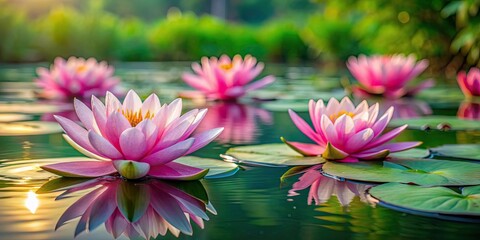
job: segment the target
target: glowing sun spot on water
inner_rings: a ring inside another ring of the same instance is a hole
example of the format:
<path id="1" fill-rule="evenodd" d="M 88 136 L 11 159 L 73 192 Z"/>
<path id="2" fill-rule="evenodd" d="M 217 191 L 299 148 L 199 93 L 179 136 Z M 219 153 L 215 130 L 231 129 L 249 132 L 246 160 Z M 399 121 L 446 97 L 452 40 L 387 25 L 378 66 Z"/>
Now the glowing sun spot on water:
<path id="1" fill-rule="evenodd" d="M 32 214 L 36 214 L 35 213 L 39 205 L 39 201 L 35 193 L 31 190 L 27 193 L 27 198 L 25 201 L 25 206 Z"/>

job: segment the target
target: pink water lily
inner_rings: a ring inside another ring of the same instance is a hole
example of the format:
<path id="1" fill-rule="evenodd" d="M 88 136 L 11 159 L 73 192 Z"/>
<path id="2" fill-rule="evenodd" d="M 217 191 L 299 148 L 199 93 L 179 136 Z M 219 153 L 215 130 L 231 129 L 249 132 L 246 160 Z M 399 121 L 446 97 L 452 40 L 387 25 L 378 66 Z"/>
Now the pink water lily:
<path id="1" fill-rule="evenodd" d="M 147 175 L 164 179 L 187 180 L 197 179 L 206 175 L 209 169 L 201 169 L 181 164 L 174 161 L 178 158 L 191 153 L 203 147 L 209 143 L 222 132 L 223 128 L 216 128 L 191 136 L 207 112 L 207 109 L 195 109 L 181 115 L 182 107 L 182 99 L 177 99 L 171 103 L 162 105 L 155 94 L 151 94 L 142 104 L 140 97 L 131 89 L 122 104 L 112 93 L 107 92 L 105 104 L 92 95 L 92 110 L 76 98 L 74 102 L 76 112 L 83 126 L 61 116 L 55 117 L 65 132 L 64 138 L 75 148 L 87 156 L 95 159 L 95 161 L 70 162 L 60 163 L 42 166 L 43 169 L 62 176 L 71 177 L 95 177 L 117 173 L 128 179 L 137 179 Z"/>
<path id="2" fill-rule="evenodd" d="M 406 57 L 402 55 L 383 56 L 377 55 L 368 57 L 361 54 L 358 58 L 351 56 L 347 62 L 347 66 L 353 76 L 359 81 L 360 85 L 351 87 L 353 92 L 356 96 L 367 97 L 373 95 L 381 95 L 386 98 L 394 99 L 406 96 L 412 96 L 427 88 L 433 87 L 434 83 L 432 79 L 426 80 L 414 87 L 407 87 L 408 82 L 414 79 L 428 67 L 428 60 L 423 60 L 416 62 L 415 56 L 411 55 Z"/>
<path id="3" fill-rule="evenodd" d="M 466 97 L 469 97 L 480 96 L 480 69 L 473 67 L 468 73 L 468 74 L 464 71 L 458 73 L 457 78 L 458 83 L 462 91 Z"/>
<path id="4" fill-rule="evenodd" d="M 347 96 L 339 102 L 335 99 L 331 98 L 326 106 L 321 99 L 316 102 L 311 99 L 309 103 L 309 111 L 311 120 L 313 124 L 313 128 L 290 108 L 289 112 L 290 116 L 296 126 L 308 137 L 315 142 L 315 144 L 285 141 L 291 148 L 305 156 L 321 156 L 328 160 L 336 160 L 344 162 L 355 162 L 359 160 L 367 160 L 382 159 L 388 156 L 392 152 L 396 152 L 406 150 L 420 145 L 422 142 L 408 142 L 388 143 L 405 129 L 407 125 L 396 128 L 389 132 L 383 133 L 388 124 L 393 116 L 394 108 L 390 107 L 385 114 L 378 118 L 379 108 L 379 104 L 377 103 L 369 107 L 365 100 L 356 107 Z"/>
<path id="5" fill-rule="evenodd" d="M 208 58 L 204 56 L 201 60 L 201 65 L 197 63 L 192 63 L 192 68 L 196 74 L 185 73 L 181 76 L 185 82 L 192 87 L 200 91 L 203 95 L 209 99 L 229 100 L 233 100 L 243 96 L 250 91 L 265 87 L 265 86 L 275 81 L 274 77 L 270 75 L 263 78 L 252 83 L 249 83 L 260 74 L 264 67 L 263 63 L 257 63 L 257 59 L 247 54 L 243 60 L 239 54 L 230 59 L 227 55 L 223 55 L 218 59 L 215 57 Z"/>
<path id="6" fill-rule="evenodd" d="M 105 62 L 98 62 L 93 57 L 86 60 L 83 58 L 70 57 L 67 61 L 63 58 L 57 57 L 50 69 L 41 67 L 36 70 L 39 77 L 35 81 L 38 86 L 42 88 L 42 92 L 38 95 L 43 98 L 54 99 L 88 98 L 94 95 L 104 95 L 107 90 L 115 93 L 120 92 L 118 87 L 119 79 L 113 76 L 114 68 Z"/>

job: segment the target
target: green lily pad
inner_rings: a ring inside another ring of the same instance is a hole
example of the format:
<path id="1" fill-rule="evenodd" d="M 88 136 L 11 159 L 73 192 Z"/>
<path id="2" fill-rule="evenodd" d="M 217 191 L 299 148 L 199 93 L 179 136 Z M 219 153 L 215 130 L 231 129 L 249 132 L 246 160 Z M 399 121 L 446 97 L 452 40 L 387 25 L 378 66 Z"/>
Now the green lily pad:
<path id="1" fill-rule="evenodd" d="M 60 127 L 58 123 L 54 122 L 30 121 L 24 122 L 18 122 L 0 123 L 0 136 L 14 136 L 35 135 L 50 134 L 55 133 L 62 132 L 62 128 Z"/>
<path id="2" fill-rule="evenodd" d="M 0 122 L 12 122 L 23 121 L 32 119 L 32 116 L 24 114 L 11 114 L 7 113 L 7 114 L 0 113 Z"/>
<path id="3" fill-rule="evenodd" d="M 216 159 L 204 158 L 192 156 L 186 156 L 180 158 L 174 161 L 176 162 L 195 167 L 203 169 L 209 169 L 208 173 L 205 177 L 206 179 L 213 178 L 219 178 L 231 176 L 235 174 L 239 169 L 239 168 L 236 164 L 223 161 Z"/>
<path id="4" fill-rule="evenodd" d="M 388 183 L 370 188 L 369 193 L 375 198 L 390 205 L 416 211 L 442 214 L 455 215 L 480 216 L 480 186 L 464 187 L 460 193 L 445 187 L 427 187 L 395 183 Z"/>
<path id="5" fill-rule="evenodd" d="M 272 101 L 264 103 L 262 103 L 261 107 L 270 111 L 279 112 L 283 112 L 288 110 L 289 109 L 295 109 L 296 112 L 308 112 L 308 105 L 309 104 L 304 101 L 301 102 L 295 101 L 277 100 L 279 101 Z"/>
<path id="6" fill-rule="evenodd" d="M 390 152 L 389 157 L 400 159 L 413 158 L 425 158 L 429 156 L 430 154 L 429 150 L 417 148 L 412 148 L 414 149 L 411 149 L 399 152 L 391 153 Z"/>
<path id="7" fill-rule="evenodd" d="M 480 161 L 480 144 L 449 144 L 434 148 L 430 149 L 433 154 L 437 156 L 451 157 L 455 158 L 459 158 L 471 160 L 476 160 Z"/>
<path id="8" fill-rule="evenodd" d="M 365 182 L 389 182 L 414 183 L 419 185 L 438 186 L 459 186 L 480 184 L 480 165 L 475 163 L 455 161 L 426 159 L 422 160 L 394 160 L 384 161 L 383 164 L 379 162 L 340 163 L 332 162 L 327 162 L 322 169 L 327 174 L 346 179 Z"/>
<path id="9" fill-rule="evenodd" d="M 401 119 L 395 119 L 390 122 L 389 126 L 395 127 L 407 124 L 409 129 L 428 130 L 463 130 L 475 130 L 480 129 L 480 121 L 461 119 L 454 116 L 426 116 L 421 118 Z"/>
<path id="10" fill-rule="evenodd" d="M 30 102 L 28 103 L 18 103 L 0 104 L 0 113 L 15 113 L 34 114 L 53 113 L 68 110 L 72 110 L 74 105 L 70 104 L 64 104 L 66 103 L 61 104 L 39 103 L 34 103 Z"/>
<path id="11" fill-rule="evenodd" d="M 245 146 L 230 148 L 223 157 L 227 161 L 248 165 L 261 166 L 298 166 L 303 165 L 307 166 L 320 164 L 327 161 L 321 157 L 305 157 L 290 148 L 286 144 L 280 143 L 275 143 L 273 144 L 266 144 Z"/>

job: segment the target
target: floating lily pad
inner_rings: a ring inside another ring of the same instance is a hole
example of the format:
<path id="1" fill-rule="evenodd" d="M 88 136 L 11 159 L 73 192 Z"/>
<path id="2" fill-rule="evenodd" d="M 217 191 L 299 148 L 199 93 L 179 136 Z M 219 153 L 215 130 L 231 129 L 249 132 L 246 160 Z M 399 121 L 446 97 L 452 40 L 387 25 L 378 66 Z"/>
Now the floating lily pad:
<path id="1" fill-rule="evenodd" d="M 242 164 L 260 166 L 285 166 L 314 165 L 324 163 L 326 160 L 320 157 L 304 157 L 290 148 L 286 144 L 280 143 L 268 144 L 245 146 L 231 148 L 222 156 L 225 160 Z"/>
<path id="2" fill-rule="evenodd" d="M 88 161 L 93 159 L 83 157 L 68 157 L 64 158 L 54 158 L 40 159 L 18 160 L 7 160 L 1 161 L 0 177 L 15 181 L 36 180 L 42 180 L 50 178 L 55 175 L 45 171 L 40 168 L 40 166 L 57 163 L 63 162 L 80 161 Z"/>
<path id="3" fill-rule="evenodd" d="M 444 131 L 449 130 L 473 130 L 480 129 L 480 121 L 460 119 L 454 116 L 426 116 L 421 118 L 401 119 L 395 119 L 390 122 L 389 126 L 394 127 L 403 125 L 408 124 L 408 129 L 431 130 L 440 130 Z"/>
<path id="4" fill-rule="evenodd" d="M 11 104 L 0 104 L 0 112 L 3 113 L 16 113 L 35 114 L 50 113 L 64 111 L 73 109 L 73 105 L 69 103 L 54 104 L 42 103 L 13 103 Z"/>
<path id="5" fill-rule="evenodd" d="M 265 109 L 276 112 L 283 112 L 288 110 L 289 109 L 295 109 L 296 112 L 308 112 L 308 103 L 304 102 L 305 101 L 300 102 L 296 101 L 291 101 L 280 100 L 276 101 L 272 101 L 264 103 L 260 106 Z"/>
<path id="6" fill-rule="evenodd" d="M 0 122 L 2 123 L 6 122 L 10 122 L 23 121 L 32 119 L 32 116 L 23 114 L 0 114 Z"/>
<path id="7" fill-rule="evenodd" d="M 475 163 L 455 161 L 424 159 L 426 160 L 392 160 L 381 162 L 338 163 L 334 162 L 327 162 L 323 167 L 323 171 L 327 174 L 346 179 L 365 182 L 389 182 L 414 183 L 419 185 L 438 186 L 459 186 L 480 184 L 480 165 Z"/>
<path id="8" fill-rule="evenodd" d="M 476 160 L 480 161 L 480 144 L 449 144 L 434 148 L 430 149 L 433 154 L 437 156 L 451 157 L 456 158 L 461 158 L 471 160 Z"/>
<path id="9" fill-rule="evenodd" d="M 62 132 L 62 128 L 55 122 L 30 121 L 24 122 L 0 123 L 0 136 L 12 136 L 35 135 L 50 134 L 55 133 Z"/>
<path id="10" fill-rule="evenodd" d="M 410 158 L 425 158 L 429 156 L 430 154 L 429 150 L 417 148 L 412 148 L 414 149 L 411 149 L 404 151 L 392 153 L 389 154 L 389 157 L 401 159 Z"/>
<path id="11" fill-rule="evenodd" d="M 209 168 L 209 171 L 205 178 L 218 178 L 227 177 L 235 174 L 239 169 L 239 168 L 236 164 L 223 161 L 216 159 L 204 158 L 192 156 L 185 156 L 187 157 L 182 157 L 174 161 L 176 162 L 195 167 L 203 169 Z"/>
<path id="12" fill-rule="evenodd" d="M 451 88 L 442 87 L 444 88 L 438 87 L 433 88 L 427 89 L 419 93 L 418 98 L 427 100 L 430 102 L 435 103 L 442 102 L 440 103 L 450 102 L 457 103 L 461 101 L 465 98 L 461 91 L 454 91 L 453 92 Z"/>
<path id="13" fill-rule="evenodd" d="M 428 187 L 411 185 L 396 183 L 387 183 L 372 188 L 368 191 L 372 196 L 387 204 L 386 207 L 392 206 L 399 207 L 416 211 L 432 213 L 452 215 L 471 216 L 480 217 L 480 190 L 480 186 L 463 187 L 460 193 L 445 187 Z M 476 221 L 480 221 L 477 217 Z"/>

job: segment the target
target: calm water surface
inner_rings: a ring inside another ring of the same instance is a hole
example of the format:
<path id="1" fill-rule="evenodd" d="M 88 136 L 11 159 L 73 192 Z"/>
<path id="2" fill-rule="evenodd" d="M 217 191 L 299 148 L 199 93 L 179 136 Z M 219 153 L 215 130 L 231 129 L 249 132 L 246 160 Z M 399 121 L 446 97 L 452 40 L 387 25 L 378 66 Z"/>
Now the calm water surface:
<path id="1" fill-rule="evenodd" d="M 192 222 L 193 236 L 181 235 L 177 238 L 210 239 L 397 239 L 405 238 L 434 239 L 464 239 L 478 237 L 480 232 L 478 224 L 455 222 L 411 215 L 372 205 L 365 196 L 362 186 L 337 182 L 323 182 L 318 191 L 312 191 L 319 196 L 318 204 L 308 204 L 309 189 L 290 191 L 299 176 L 293 177 L 282 183 L 279 178 L 288 168 L 256 168 L 246 167 L 235 175 L 227 178 L 202 180 L 200 189 L 204 188 L 216 213 L 206 212 L 209 218 L 202 229 Z M 59 197 L 67 188 L 62 191 L 34 194 L 39 188 L 54 176 L 40 170 L 38 166 L 47 163 L 49 158 L 78 157 L 83 156 L 68 145 L 59 132 L 33 135 L 11 136 L 6 129 L 19 127 L 5 124 L 17 121 L 51 121 L 54 113 L 72 117 L 71 106 L 65 103 L 39 102 L 33 98 L 34 87 L 31 83 L 36 65 L 6 65 L 0 67 L 0 129 L 0 192 L 0 239 L 71 239 L 81 218 L 73 219 L 55 231 L 55 225 L 64 211 L 100 186 L 106 189 L 101 195 L 104 202 L 115 201 L 115 194 L 107 195 L 120 189 L 127 193 L 138 187 L 122 188 L 113 181 L 103 185 L 75 188 L 64 197 Z M 194 154 L 198 156 L 216 158 L 230 147 L 240 145 L 279 142 L 280 136 L 301 141 L 307 140 L 294 126 L 287 115 L 285 105 L 272 103 L 262 104 L 253 101 L 245 103 L 210 103 L 208 115 L 200 128 L 206 129 L 218 126 L 225 126 L 226 130 L 215 142 Z M 262 96 L 281 96 L 286 105 L 299 106 L 307 104 L 307 99 L 343 95 L 338 83 L 339 73 L 320 75 L 313 68 L 299 67 L 273 66 L 266 70 L 279 76 L 279 82 L 269 90 L 262 92 Z M 187 88 L 178 80 L 179 73 L 188 69 L 188 64 L 181 63 L 167 64 L 117 64 L 117 72 L 124 80 L 125 89 L 134 87 L 144 96 L 153 91 L 159 93 L 164 101 L 171 101 L 179 90 Z M 450 143 L 480 143 L 480 133 L 468 131 L 423 131 L 407 130 L 400 136 L 398 140 L 422 140 L 425 148 Z M 400 113 L 397 117 L 431 114 L 455 115 L 459 104 L 431 105 L 421 102 L 387 103 L 398 107 Z M 80 233 L 76 239 L 114 239 L 113 233 L 107 230 L 109 222 L 100 224 L 93 231 Z M 157 238 L 177 239 L 170 229 L 166 235 Z M 159 223 L 159 217 L 145 220 L 151 226 Z M 176 202 L 163 202 L 165 208 L 171 209 Z M 27 130 L 36 129 L 51 128 L 28 125 Z M 191 108 L 200 103 L 185 102 L 186 107 Z M 143 239 L 132 233 L 132 239 Z M 148 183 L 139 188 L 151 188 Z M 119 239 L 128 239 L 125 234 Z M 151 202 L 159 200 L 151 198 Z"/>

